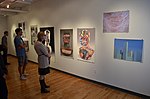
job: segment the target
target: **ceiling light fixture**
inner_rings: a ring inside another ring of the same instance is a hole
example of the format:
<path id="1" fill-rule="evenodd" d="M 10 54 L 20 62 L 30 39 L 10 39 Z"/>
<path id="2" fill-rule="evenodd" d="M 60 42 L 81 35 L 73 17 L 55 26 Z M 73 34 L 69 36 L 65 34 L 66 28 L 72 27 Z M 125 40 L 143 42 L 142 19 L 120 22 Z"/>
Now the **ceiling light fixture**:
<path id="1" fill-rule="evenodd" d="M 10 8 L 10 7 L 9 3 L 6 7 L 6 8 Z"/>

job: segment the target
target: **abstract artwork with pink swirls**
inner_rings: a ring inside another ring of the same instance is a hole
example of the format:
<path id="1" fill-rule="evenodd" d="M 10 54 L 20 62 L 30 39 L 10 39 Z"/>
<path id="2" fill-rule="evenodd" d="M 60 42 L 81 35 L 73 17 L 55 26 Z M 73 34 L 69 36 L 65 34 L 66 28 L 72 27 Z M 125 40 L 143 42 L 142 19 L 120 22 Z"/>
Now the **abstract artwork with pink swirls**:
<path id="1" fill-rule="evenodd" d="M 104 13 L 103 18 L 103 31 L 104 33 L 109 32 L 118 32 L 116 33 L 123 32 L 128 33 L 129 31 L 129 11 L 117 11 L 119 12 L 114 12 Z"/>

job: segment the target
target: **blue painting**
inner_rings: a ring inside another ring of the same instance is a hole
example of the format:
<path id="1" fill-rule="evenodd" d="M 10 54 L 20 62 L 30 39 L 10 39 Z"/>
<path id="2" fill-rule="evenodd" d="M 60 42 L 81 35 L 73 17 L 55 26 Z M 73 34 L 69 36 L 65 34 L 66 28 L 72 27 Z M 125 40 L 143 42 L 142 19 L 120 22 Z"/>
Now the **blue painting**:
<path id="1" fill-rule="evenodd" d="M 139 40 L 125 39 L 115 39 L 114 46 L 114 58 L 117 59 L 125 60 L 129 61 L 142 62 L 142 58 L 143 46 L 143 40 Z"/>

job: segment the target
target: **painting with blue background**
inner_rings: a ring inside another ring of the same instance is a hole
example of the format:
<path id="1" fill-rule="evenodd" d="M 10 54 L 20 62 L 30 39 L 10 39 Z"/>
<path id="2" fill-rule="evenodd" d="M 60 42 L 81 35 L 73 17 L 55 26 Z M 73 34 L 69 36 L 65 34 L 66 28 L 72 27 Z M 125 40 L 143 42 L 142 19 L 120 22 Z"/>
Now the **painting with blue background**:
<path id="1" fill-rule="evenodd" d="M 143 40 L 126 39 L 115 39 L 114 44 L 114 58 L 117 59 L 125 60 L 129 61 L 142 62 L 142 58 L 143 46 Z"/>

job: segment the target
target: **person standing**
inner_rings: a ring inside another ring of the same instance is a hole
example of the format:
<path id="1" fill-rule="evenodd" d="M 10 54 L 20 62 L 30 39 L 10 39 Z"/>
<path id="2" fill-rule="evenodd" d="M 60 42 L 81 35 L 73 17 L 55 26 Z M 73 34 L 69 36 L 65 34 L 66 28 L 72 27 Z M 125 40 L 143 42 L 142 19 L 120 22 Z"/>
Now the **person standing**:
<path id="1" fill-rule="evenodd" d="M 0 99 L 8 99 L 8 91 L 6 83 L 6 80 L 7 70 L 3 60 L 3 58 L 1 54 L 2 50 L 3 52 L 2 46 L 0 46 Z"/>
<path id="2" fill-rule="evenodd" d="M 42 43 L 45 39 L 45 35 L 44 32 L 39 32 L 37 36 L 38 39 L 35 43 L 34 48 L 38 56 L 38 72 L 40 76 L 39 75 L 39 80 L 41 88 L 41 93 L 47 93 L 50 91 L 45 88 L 49 88 L 51 86 L 47 86 L 45 82 L 45 75 L 49 73 L 50 73 L 49 60 L 50 56 L 51 57 L 50 53 L 48 53 L 47 47 Z"/>
<path id="3" fill-rule="evenodd" d="M 21 36 L 22 36 L 23 33 L 21 28 L 17 28 L 15 31 L 17 35 L 16 36 L 14 39 L 14 43 L 16 52 L 16 56 L 18 57 L 18 70 L 20 75 L 20 79 L 23 80 L 27 79 L 26 78 L 25 70 L 26 68 L 27 62 L 28 62 L 26 53 L 25 48 L 26 46 Z"/>
<path id="4" fill-rule="evenodd" d="M 7 62 L 7 57 L 8 51 L 8 47 L 7 43 L 8 45 L 7 41 L 8 31 L 6 31 L 5 30 L 4 35 L 2 38 L 2 42 L 1 43 L 3 47 L 3 58 L 5 65 L 9 65 L 11 64 Z"/>

